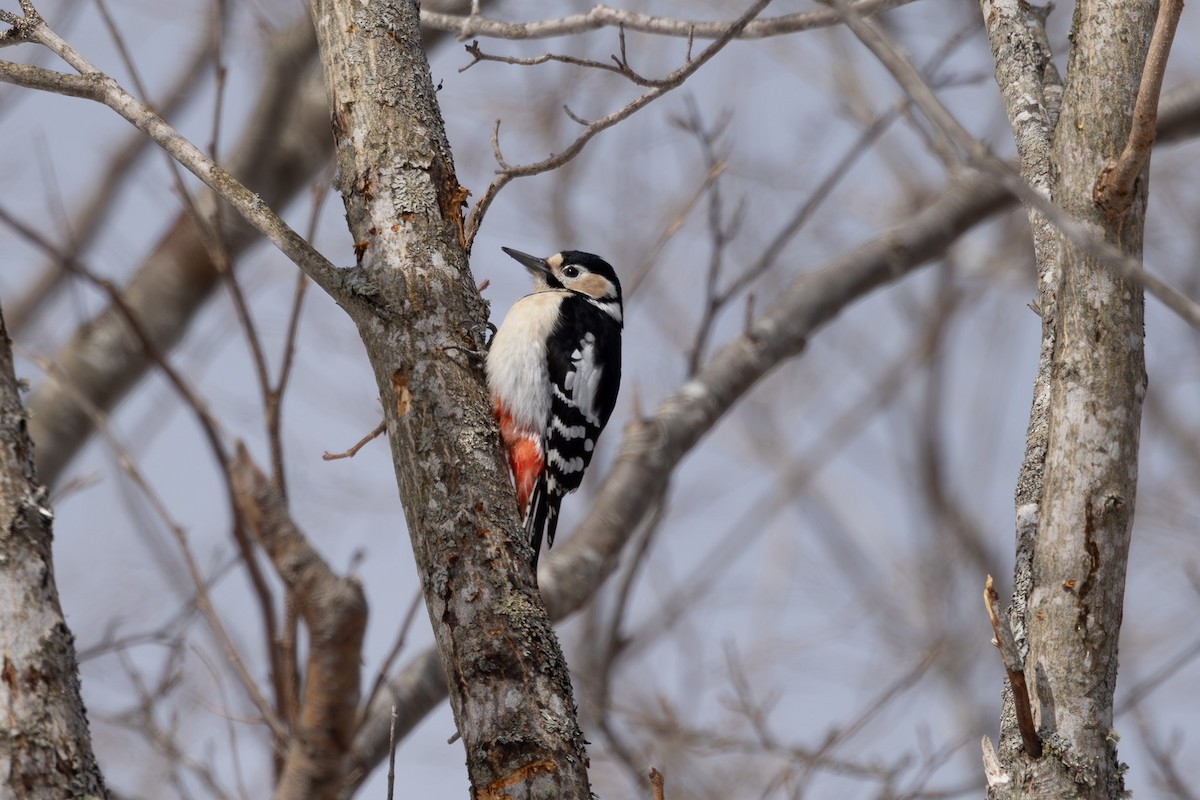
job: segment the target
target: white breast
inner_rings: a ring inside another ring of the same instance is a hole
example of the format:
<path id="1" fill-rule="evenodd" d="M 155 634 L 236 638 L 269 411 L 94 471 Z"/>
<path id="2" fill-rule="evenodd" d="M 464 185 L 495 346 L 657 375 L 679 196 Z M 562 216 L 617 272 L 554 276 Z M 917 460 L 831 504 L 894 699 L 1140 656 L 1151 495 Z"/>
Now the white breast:
<path id="1" fill-rule="evenodd" d="M 549 377 L 546 362 L 546 343 L 559 316 L 559 307 L 568 293 L 564 291 L 543 291 L 526 296 L 514 303 L 492 340 L 487 359 L 487 375 L 490 391 L 517 423 L 532 433 L 540 435 L 550 413 Z"/>

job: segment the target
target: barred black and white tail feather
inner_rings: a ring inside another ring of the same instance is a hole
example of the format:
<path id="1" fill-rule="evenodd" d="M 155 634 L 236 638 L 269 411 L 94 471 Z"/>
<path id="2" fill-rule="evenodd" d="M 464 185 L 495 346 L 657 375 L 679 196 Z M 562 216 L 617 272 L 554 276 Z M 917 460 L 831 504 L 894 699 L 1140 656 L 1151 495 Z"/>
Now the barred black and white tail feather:
<path id="1" fill-rule="evenodd" d="M 533 553 L 532 566 L 535 579 L 543 536 L 546 538 L 547 548 L 553 546 L 558 520 L 559 509 L 562 501 L 562 494 L 548 492 L 546 473 L 543 473 L 537 481 L 531 494 L 524 525 Z"/>

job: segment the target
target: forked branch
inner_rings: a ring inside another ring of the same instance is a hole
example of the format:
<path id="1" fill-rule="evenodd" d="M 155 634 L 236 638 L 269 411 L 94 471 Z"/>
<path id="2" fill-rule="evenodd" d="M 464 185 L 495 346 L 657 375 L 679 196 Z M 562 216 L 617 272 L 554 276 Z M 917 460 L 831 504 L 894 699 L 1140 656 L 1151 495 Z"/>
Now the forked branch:
<path id="1" fill-rule="evenodd" d="M 1135 104 L 1130 132 L 1124 149 L 1116 161 L 1110 161 L 1101 172 L 1094 189 L 1094 200 L 1109 219 L 1116 218 L 1128 210 L 1134 199 L 1136 182 L 1149 158 L 1155 140 L 1158 106 L 1167 61 L 1183 6 L 1183 0 L 1160 0 L 1157 19 L 1146 58 Z"/>

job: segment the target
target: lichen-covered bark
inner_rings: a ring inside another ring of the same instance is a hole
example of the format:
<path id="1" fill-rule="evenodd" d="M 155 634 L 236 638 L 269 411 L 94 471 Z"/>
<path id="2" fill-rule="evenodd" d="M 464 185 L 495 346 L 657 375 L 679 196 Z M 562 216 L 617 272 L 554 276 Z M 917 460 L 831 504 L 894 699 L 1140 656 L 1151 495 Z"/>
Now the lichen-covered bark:
<path id="1" fill-rule="evenodd" d="M 1117 760 L 1112 708 L 1127 559 L 1136 488 L 1141 407 L 1145 389 L 1142 291 L 1059 234 L 1053 248 L 1037 247 L 1040 274 L 1039 301 L 1047 328 L 1029 432 L 1030 446 L 1017 491 L 1018 551 L 1014 588 L 1014 628 L 1027 648 L 1025 673 L 1045 754 L 1037 761 L 1024 754 L 1012 714 L 1003 716 L 998 763 L 988 765 L 989 798 L 1119 798 L 1124 790 L 1121 764 Z M 1050 198 L 1078 220 L 1093 226 L 1128 255 L 1141 256 L 1147 185 L 1143 171 L 1132 209 L 1118 218 L 1108 218 L 1094 205 L 1093 188 L 1102 169 L 1124 146 L 1157 7 L 1149 0 L 1084 0 L 1077 5 L 1061 108 L 1049 150 Z M 1043 111 L 1013 92 L 1012 80 L 1031 77 L 1046 82 L 1027 62 L 1032 36 L 1020 24 L 1004 27 L 1006 9 L 1030 19 L 1028 5 L 996 1 L 982 4 L 1023 163 Z M 1039 97 L 1037 86 L 1026 81 L 1026 96 Z"/>
<path id="2" fill-rule="evenodd" d="M 465 351 L 481 349 L 487 313 L 475 287 L 461 241 L 461 195 L 420 38 L 417 4 L 411 0 L 363 3 L 343 0 L 313 0 L 312 7 L 331 106 L 341 192 L 360 265 L 346 277 L 345 286 L 368 303 L 343 303 L 359 327 L 383 397 L 389 437 L 413 549 L 448 686 L 452 707 L 465 747 L 474 797 L 589 798 L 586 761 L 566 665 L 535 585 L 485 387 L 477 357 Z"/>
<path id="3" fill-rule="evenodd" d="M 52 518 L 44 488 L 37 479 L 25 413 L 20 401 L 8 335 L 0 315 L 0 659 L 0 706 L 3 722 L 0 728 L 0 786 L 8 787 L 1 794 L 33 800 L 49 800 L 105 798 L 107 793 L 93 754 L 80 688 L 73 637 L 61 613 L 51 560 Z"/>
<path id="4" fill-rule="evenodd" d="M 1035 190 L 1049 198 L 1053 179 L 1051 156 L 1052 140 L 1061 105 L 1062 82 L 1053 63 L 1043 23 L 1044 9 L 1033 8 L 1022 0 L 980 0 L 995 64 L 995 72 L 1017 145 L 1021 175 Z M 1031 568 L 1036 537 L 1048 439 L 1051 379 L 1055 350 L 1058 284 L 1061 278 L 1058 231 L 1043 215 L 1027 205 L 1033 240 L 1037 277 L 1037 294 L 1034 306 L 1042 320 L 1041 344 L 1025 447 L 1014 496 L 1016 515 L 1016 578 L 1008 618 L 1021 661 L 1029 652 L 1025 624 L 1031 584 Z M 1006 682 L 1002 707 L 1001 748 L 1012 755 L 1024 748 L 1010 688 Z"/>

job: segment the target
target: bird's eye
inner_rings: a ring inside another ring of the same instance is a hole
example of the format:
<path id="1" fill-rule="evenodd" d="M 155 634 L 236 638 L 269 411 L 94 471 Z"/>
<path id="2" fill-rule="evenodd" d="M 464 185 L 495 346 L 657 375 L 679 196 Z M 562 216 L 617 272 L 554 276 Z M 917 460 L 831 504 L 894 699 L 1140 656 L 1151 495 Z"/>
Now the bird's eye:
<path id="1" fill-rule="evenodd" d="M 580 270 L 577 266 L 571 265 L 567 265 L 562 271 L 564 276 L 568 278 L 576 278 L 580 274 Z"/>

